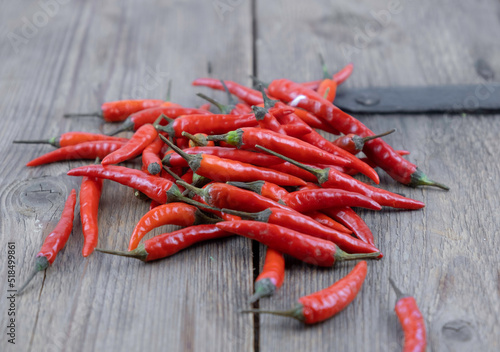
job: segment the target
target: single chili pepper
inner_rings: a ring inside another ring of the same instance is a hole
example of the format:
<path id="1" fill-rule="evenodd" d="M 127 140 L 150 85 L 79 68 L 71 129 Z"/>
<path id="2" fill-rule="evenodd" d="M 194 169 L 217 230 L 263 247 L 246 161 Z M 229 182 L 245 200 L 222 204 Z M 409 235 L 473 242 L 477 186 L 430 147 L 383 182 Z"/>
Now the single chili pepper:
<path id="1" fill-rule="evenodd" d="M 300 139 L 324 151 L 342 158 L 348 159 L 351 163 L 351 168 L 358 170 L 362 173 L 367 176 L 371 179 L 377 184 L 380 182 L 379 177 L 375 170 L 366 164 L 361 161 L 350 153 L 335 145 L 326 139 L 315 131 L 311 131 L 311 132 L 300 137 Z M 299 125 L 307 125 L 297 117 L 292 114 L 287 117 L 293 123 Z M 281 106 L 282 103 L 279 103 L 278 106 Z"/>
<path id="2" fill-rule="evenodd" d="M 157 138 L 158 134 L 155 128 L 152 124 L 146 124 L 141 127 L 136 131 L 132 137 L 123 147 L 116 151 L 106 156 L 102 161 L 102 165 L 116 164 L 133 158 L 141 154 L 143 150 Z"/>
<path id="3" fill-rule="evenodd" d="M 179 105 L 165 105 L 140 111 L 131 115 L 121 124 L 119 128 L 109 134 L 114 135 L 124 131 L 133 131 L 138 129 L 145 124 L 152 124 L 159 116 L 164 115 L 170 118 L 176 118 L 183 115 L 199 114 L 209 115 L 213 113 L 202 109 L 186 108 Z"/>
<path id="4" fill-rule="evenodd" d="M 318 183 L 324 188 L 338 188 L 349 191 L 359 193 L 372 199 L 381 205 L 395 208 L 410 209 L 418 209 L 422 208 L 426 205 L 419 201 L 404 197 L 395 193 L 371 186 L 364 183 L 340 172 L 334 168 L 330 168 L 320 169 L 312 167 L 296 162 L 289 158 L 285 157 L 266 148 L 259 148 L 275 156 L 277 156 L 313 174 L 317 177 Z"/>
<path id="5" fill-rule="evenodd" d="M 247 310 L 243 312 L 254 313 L 263 313 L 291 317 L 307 324 L 314 324 L 329 319 L 348 306 L 354 299 L 360 291 L 365 279 L 367 272 L 367 263 L 364 261 L 360 261 L 349 274 L 329 287 L 312 294 L 299 298 L 296 306 L 288 311 Z"/>
<path id="6" fill-rule="evenodd" d="M 17 295 L 21 293 L 38 272 L 46 269 L 51 265 L 52 265 L 58 253 L 65 245 L 72 231 L 77 194 L 75 189 L 73 189 L 67 199 L 60 219 L 53 231 L 47 236 L 40 250 L 36 255 L 35 268 L 26 281 L 18 290 Z"/>
<path id="7" fill-rule="evenodd" d="M 136 249 L 143 237 L 149 232 L 155 228 L 166 225 L 175 225 L 184 227 L 206 223 L 214 223 L 222 220 L 220 219 L 210 218 L 202 212 L 195 206 L 183 203 L 175 202 L 176 203 L 163 204 L 151 210 L 142 217 L 135 227 L 131 236 L 128 249 L 130 251 Z"/>
<path id="8" fill-rule="evenodd" d="M 89 256 L 94 250 L 98 242 L 98 208 L 102 190 L 103 180 L 100 178 L 86 176 L 82 178 L 82 183 L 80 189 L 80 214 L 84 239 L 84 244 L 82 250 L 82 255 L 85 257 Z"/>
<path id="9" fill-rule="evenodd" d="M 227 86 L 228 90 L 237 97 L 242 100 L 246 103 L 250 105 L 257 105 L 262 103 L 262 98 L 259 92 L 255 90 L 239 84 L 235 82 L 225 80 L 224 82 Z M 211 78 L 199 78 L 192 82 L 192 85 L 197 86 L 203 86 L 219 90 L 224 90 L 224 87 L 220 80 L 215 79 Z"/>
<path id="10" fill-rule="evenodd" d="M 154 99 L 144 99 L 140 100 L 123 100 L 103 103 L 101 106 L 101 112 L 89 113 L 69 113 L 62 115 L 65 117 L 75 117 L 90 116 L 101 117 L 107 122 L 119 122 L 124 120 L 132 114 L 142 110 L 162 105 L 166 101 Z"/>
<path id="11" fill-rule="evenodd" d="M 68 132 L 64 133 L 58 137 L 54 137 L 47 140 L 16 140 L 12 143 L 25 144 L 49 144 L 57 148 L 75 145 L 85 142 L 98 141 L 116 141 L 125 143 L 129 140 L 127 138 L 113 137 L 101 134 L 90 133 L 82 132 Z"/>
<path id="12" fill-rule="evenodd" d="M 251 181 L 257 179 L 261 179 L 281 185 L 289 186 L 296 185 L 305 185 L 304 181 L 296 177 L 269 169 L 233 160 L 220 158 L 214 155 L 202 154 L 193 155 L 185 153 L 166 138 L 162 136 L 159 137 L 187 161 L 192 171 L 215 181 Z"/>
<path id="13" fill-rule="evenodd" d="M 349 254 L 339 249 L 333 242 L 314 237 L 280 226 L 272 224 L 247 220 L 239 220 L 235 221 L 226 221 L 215 224 L 219 229 L 253 239 L 269 247 L 308 263 L 320 266 L 332 267 L 336 261 L 353 260 L 378 257 L 380 253 Z"/>
<path id="14" fill-rule="evenodd" d="M 374 238 L 373 234 L 368 226 L 364 221 L 355 211 L 348 207 L 340 207 L 336 208 L 323 209 L 322 211 L 329 216 L 338 221 L 344 225 L 352 231 L 356 236 L 358 238 L 364 242 L 374 246 Z"/>
<path id="15" fill-rule="evenodd" d="M 297 138 L 299 138 L 306 134 L 310 133 L 313 130 L 309 126 L 305 124 L 301 125 L 297 125 L 289 123 L 283 123 L 281 126 L 284 131 L 286 135 Z"/>
<path id="16" fill-rule="evenodd" d="M 256 181 L 248 182 L 227 182 L 227 184 L 240 188 L 252 191 L 267 198 L 271 199 L 277 202 L 282 202 L 282 198 L 286 196 L 289 192 L 285 189 L 273 183 L 261 180 Z"/>
<path id="17" fill-rule="evenodd" d="M 275 291 L 281 287 L 283 283 L 285 274 L 285 260 L 283 254 L 271 248 L 267 248 L 267 250 L 263 268 L 256 280 L 254 285 L 255 289 L 254 294 L 250 297 L 249 302 L 253 303 L 261 298 L 273 295 Z"/>
<path id="18" fill-rule="evenodd" d="M 342 69 L 338 72 L 333 75 L 332 78 L 337 84 L 338 85 L 342 84 L 352 73 L 353 69 L 353 65 L 351 62 Z M 301 83 L 301 85 L 313 90 L 317 90 L 322 81 L 323 80 L 316 80 L 314 81 Z"/>
<path id="19" fill-rule="evenodd" d="M 388 135 L 396 131 L 397 130 L 393 129 L 392 130 L 376 135 L 369 136 L 365 137 L 361 137 L 355 134 L 348 134 L 340 137 L 333 141 L 332 143 L 341 148 L 347 151 L 352 154 L 356 154 L 363 150 L 364 144 L 368 141 Z"/>
<path id="20" fill-rule="evenodd" d="M 312 174 L 290 163 L 286 162 L 283 162 L 279 164 L 275 164 L 267 166 L 267 167 L 271 169 L 289 174 L 300 178 L 307 182 L 316 182 L 317 178 Z"/>
<path id="21" fill-rule="evenodd" d="M 145 169 L 152 175 L 156 175 L 160 173 L 162 169 L 162 161 L 159 155 L 164 144 L 162 140 L 157 136 L 154 141 L 149 144 L 142 152 L 142 161 L 143 169 Z"/>
<path id="22" fill-rule="evenodd" d="M 254 149 L 257 144 L 288 156 L 293 156 L 296 160 L 314 163 L 325 163 L 342 166 L 351 166 L 351 161 L 328 153 L 310 144 L 296 138 L 290 136 L 286 136 L 272 131 L 256 128 L 246 127 L 248 128 L 240 128 L 222 135 L 213 135 L 208 137 L 209 140 L 219 141 L 223 141 L 243 149 Z"/>
<path id="23" fill-rule="evenodd" d="M 353 233 L 351 230 L 346 227 L 325 214 L 320 212 L 321 211 L 313 211 L 309 212 L 306 212 L 303 214 L 312 218 L 312 219 L 325 226 L 344 233 L 349 234 Z"/>
<path id="24" fill-rule="evenodd" d="M 71 146 L 63 147 L 52 151 L 32 160 L 25 165 L 28 166 L 37 166 L 54 162 L 68 160 L 88 159 L 93 160 L 97 158 L 103 159 L 105 157 L 109 154 L 119 149 L 126 144 L 122 142 L 112 141 L 94 141 L 92 142 L 86 142 Z"/>
<path id="25" fill-rule="evenodd" d="M 322 130 L 336 135 L 340 135 L 340 132 L 332 127 L 327 123 L 326 122 L 307 111 L 302 109 L 296 108 L 294 108 L 294 113 L 304 122 L 308 125 L 313 128 Z"/>
<path id="26" fill-rule="evenodd" d="M 397 315 L 404 332 L 404 341 L 403 352 L 425 352 L 427 343 L 426 340 L 426 335 L 425 322 L 423 316 L 418 307 L 415 298 L 400 291 L 395 284 L 392 279 L 389 279 L 390 282 L 397 295 L 397 301 L 395 307 L 396 316 Z"/>
<path id="27" fill-rule="evenodd" d="M 322 225 L 309 217 L 292 210 L 271 207 L 256 213 L 250 213 L 226 209 L 222 209 L 222 213 L 227 213 L 238 216 L 246 220 L 250 220 L 277 225 L 308 235 L 314 237 L 319 238 L 333 242 L 341 249 L 349 253 L 379 253 L 379 259 L 383 256 L 377 248 L 346 234 Z"/>
<path id="28" fill-rule="evenodd" d="M 121 184 L 138 190 L 146 195 L 150 198 L 162 204 L 167 202 L 167 192 L 173 184 L 172 182 L 164 178 L 150 175 L 139 170 L 127 168 L 126 167 L 111 165 L 106 166 L 100 165 L 89 165 L 87 166 L 78 167 L 68 171 L 66 175 L 73 176 L 84 176 L 95 177 L 112 180 Z"/>
<path id="29" fill-rule="evenodd" d="M 220 209 L 224 208 L 249 212 L 256 212 L 264 210 L 270 207 L 275 207 L 285 209 L 289 209 L 289 208 L 279 203 L 250 191 L 239 188 L 228 184 L 215 182 L 207 185 L 201 189 L 188 184 L 182 181 L 177 181 L 178 184 L 193 192 L 196 196 L 192 198 L 196 200 L 202 199 L 207 204 L 213 207 Z M 172 197 L 175 201 L 178 198 Z"/>
<path id="30" fill-rule="evenodd" d="M 141 244 L 135 250 L 121 252 L 97 248 L 96 250 L 100 252 L 110 254 L 138 259 L 142 261 L 147 262 L 168 257 L 196 243 L 203 241 L 231 236 L 231 234 L 225 231 L 219 229 L 212 224 L 207 225 L 200 225 L 192 226 L 168 233 L 161 234 L 150 239 Z"/>
<path id="31" fill-rule="evenodd" d="M 362 137 L 371 136 L 375 134 L 358 120 L 344 112 L 329 102 L 310 99 L 296 92 L 296 87 L 301 85 L 283 79 L 273 81 L 269 87 L 269 91 L 280 99 L 289 102 L 293 102 L 290 105 L 299 107 L 311 112 L 322 118 L 344 134 L 354 133 Z M 367 157 L 374 162 L 391 176 L 395 180 L 406 185 L 414 187 L 421 185 L 435 186 L 449 191 L 449 187 L 431 180 L 415 165 L 400 156 L 391 146 L 381 139 L 376 139 L 366 142 L 363 151 Z"/>

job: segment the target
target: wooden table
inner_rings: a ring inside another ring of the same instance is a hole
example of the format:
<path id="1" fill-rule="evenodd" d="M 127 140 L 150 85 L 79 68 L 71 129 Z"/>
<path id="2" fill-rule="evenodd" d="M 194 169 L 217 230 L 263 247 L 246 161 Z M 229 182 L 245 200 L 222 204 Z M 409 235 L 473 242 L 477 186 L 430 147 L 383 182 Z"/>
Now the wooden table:
<path id="1" fill-rule="evenodd" d="M 24 163 L 52 149 L 48 146 L 13 145 L 13 139 L 41 139 L 73 130 L 107 132 L 115 128 L 96 118 L 63 119 L 63 112 L 97 111 L 102 102 L 126 98 L 165 98 L 168 80 L 173 80 L 172 100 L 192 107 L 203 103 L 194 93 L 202 91 L 222 100 L 224 95 L 192 87 L 189 82 L 198 77 L 211 76 L 250 84 L 249 73 L 268 81 L 282 77 L 305 82 L 322 76 L 316 53 L 322 52 L 332 71 L 352 61 L 356 70 L 345 87 L 458 84 L 482 84 L 500 72 L 498 1 L 395 2 L 383 1 L 203 1 L 73 1 L 2 1 L 1 16 L 2 35 L 0 55 L 1 166 L 0 187 L 1 234 L 0 315 L 1 351 L 325 351 L 400 351 L 403 335 L 393 309 L 396 298 L 387 281 L 392 276 L 404 291 L 414 294 L 426 319 L 430 351 L 498 351 L 500 347 L 499 195 L 500 191 L 499 144 L 500 118 L 495 115 L 455 115 L 361 116 L 361 120 L 377 133 L 395 128 L 399 131 L 385 139 L 398 149 L 411 150 L 410 158 L 430 176 L 452 187 L 449 192 L 427 188 L 410 189 L 398 184 L 380 171 L 382 187 L 426 202 L 423 211 L 361 211 L 385 257 L 380 261 L 370 262 L 368 275 L 360 295 L 347 309 L 325 323 L 306 327 L 291 319 L 243 314 L 265 251 L 245 238 L 232 238 L 198 245 L 173 257 L 149 264 L 95 253 L 85 260 L 80 254 L 83 241 L 78 216 L 68 243 L 52 267 L 37 276 L 23 295 L 15 299 L 15 346 L 8 343 L 7 242 L 15 242 L 16 286 L 31 272 L 39 246 L 57 222 L 69 190 L 79 187 L 80 179 L 66 176 L 66 172 L 84 162 L 64 162 L 27 169 Z M 148 208 L 148 203 L 133 198 L 131 189 L 106 181 L 100 207 L 100 247 L 125 250 L 132 228 Z M 338 264 L 335 269 L 321 269 L 288 259 L 285 285 L 271 298 L 260 301 L 260 308 L 288 308 L 301 296 L 328 286 L 348 273 L 354 264 Z M 137 161 L 125 165 L 137 167 Z"/>

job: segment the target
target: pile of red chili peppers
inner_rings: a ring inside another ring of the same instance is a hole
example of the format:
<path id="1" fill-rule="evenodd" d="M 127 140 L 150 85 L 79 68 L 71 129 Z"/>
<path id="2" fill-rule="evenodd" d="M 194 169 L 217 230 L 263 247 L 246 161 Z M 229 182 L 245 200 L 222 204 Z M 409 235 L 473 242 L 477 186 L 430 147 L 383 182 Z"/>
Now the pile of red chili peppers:
<path id="1" fill-rule="evenodd" d="M 48 143 L 58 148 L 29 162 L 26 166 L 36 166 L 59 161 L 80 159 L 97 160 L 93 164 L 72 169 L 66 174 L 83 177 L 79 194 L 79 209 L 84 239 L 83 256 L 89 256 L 98 245 L 98 209 L 104 178 L 135 189 L 138 195 L 151 200 L 151 207 L 132 230 L 127 251 L 96 249 L 101 252 L 149 261 L 165 258 L 198 242 L 237 234 L 255 240 L 267 246 L 264 266 L 255 283 L 255 291 L 249 299 L 252 303 L 273 293 L 282 286 L 285 276 L 285 254 L 314 265 L 331 267 L 339 260 L 382 259 L 371 230 L 353 208 L 359 207 L 377 211 L 384 207 L 416 210 L 425 206 L 422 202 L 370 185 L 379 183 L 379 177 L 374 168 L 378 166 L 397 181 L 409 186 L 426 185 L 449 189 L 431 180 L 416 166 L 403 157 L 409 152 L 395 150 L 381 138 L 393 130 L 378 136 L 358 120 L 337 108 L 333 103 L 337 86 L 345 81 L 352 72 L 352 64 L 337 73 L 314 82 L 298 83 L 285 79 L 274 80 L 267 87 L 249 88 L 235 82 L 206 78 L 197 79 L 192 84 L 225 91 L 239 99 L 226 105 L 209 99 L 220 111 L 213 114 L 208 104 L 196 109 L 161 100 L 130 100 L 103 103 L 101 112 L 90 115 L 102 117 L 106 122 L 122 122 L 112 135 L 71 132 L 47 140 L 14 142 L 19 143 Z M 290 316 L 308 324 L 324 321 L 345 308 L 360 291 L 367 273 L 367 261 L 360 260 L 347 276 L 318 292 L 299 298 L 296 306 L 289 311 L 246 311 Z M 36 258 L 33 275 L 51 266 L 72 232 L 77 193 L 74 189 L 67 200 L 59 223 L 46 239 Z M 426 344 L 425 327 L 414 298 L 403 297 L 396 287 L 398 295 L 396 311 L 405 331 L 404 350 L 423 351 Z M 166 225 L 177 225 L 183 228 L 141 241 L 151 230 Z M 142 156 L 142 169 L 115 165 Z M 134 131 L 130 138 L 111 137 L 127 131 Z M 358 174 L 364 174 L 360 179 L 352 177 Z"/>

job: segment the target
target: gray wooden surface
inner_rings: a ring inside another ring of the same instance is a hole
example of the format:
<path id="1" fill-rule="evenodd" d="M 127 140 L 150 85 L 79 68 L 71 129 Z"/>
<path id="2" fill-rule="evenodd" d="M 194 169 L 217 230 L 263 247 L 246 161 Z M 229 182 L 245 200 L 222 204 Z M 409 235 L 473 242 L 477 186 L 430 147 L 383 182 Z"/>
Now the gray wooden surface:
<path id="1" fill-rule="evenodd" d="M 1 248 L 0 351 L 142 351 L 296 351 L 400 351 L 403 334 L 393 311 L 395 296 L 388 284 L 389 275 L 407 292 L 414 294 L 426 319 L 430 351 L 496 351 L 500 349 L 500 288 L 498 220 L 500 181 L 498 134 L 500 130 L 499 115 L 365 116 L 359 118 L 377 133 L 396 127 L 399 131 L 386 139 L 397 148 L 411 150 L 410 158 L 430 176 L 452 187 L 450 191 L 405 188 L 381 173 L 382 187 L 426 202 L 426 209 L 412 212 L 389 211 L 360 213 L 375 233 L 376 243 L 386 256 L 380 261 L 369 263 L 369 272 L 360 295 L 346 310 L 327 322 L 306 328 L 296 321 L 270 316 L 257 318 L 239 313 L 252 290 L 257 260 L 265 251 L 240 237 L 198 245 L 169 259 L 149 264 L 95 253 L 87 259 L 81 257 L 81 221 L 76 220 L 72 237 L 51 268 L 35 278 L 25 294 L 16 299 L 16 346 L 8 344 L 7 242 L 15 242 L 17 284 L 30 273 L 39 247 L 58 219 L 70 188 L 78 188 L 80 180 L 64 174 L 82 162 L 66 162 L 28 169 L 23 164 L 52 148 L 14 145 L 11 140 L 48 138 L 70 130 L 109 131 L 114 128 L 94 119 L 62 119 L 63 112 L 97 110 L 103 101 L 137 97 L 164 98 L 169 78 L 173 80 L 173 101 L 192 106 L 201 104 L 190 84 L 194 78 L 209 75 L 248 84 L 251 72 L 266 80 L 283 77 L 304 81 L 321 77 L 316 53 L 322 52 L 332 72 L 352 60 L 356 70 L 345 87 L 405 85 L 483 84 L 492 74 L 478 75 L 477 62 L 486 62 L 497 79 L 500 71 L 499 19 L 500 5 L 497 1 L 400 2 L 396 9 L 387 1 L 205 1 L 65 1 L 0 1 L 0 106 L 2 127 L 0 131 L 0 196 Z M 124 250 L 133 225 L 149 207 L 124 187 L 106 181 L 101 203 L 100 246 Z M 289 308 L 299 297 L 330 285 L 351 270 L 351 263 L 327 270 L 288 260 L 285 285 L 270 299 L 262 300 L 260 308 Z"/>

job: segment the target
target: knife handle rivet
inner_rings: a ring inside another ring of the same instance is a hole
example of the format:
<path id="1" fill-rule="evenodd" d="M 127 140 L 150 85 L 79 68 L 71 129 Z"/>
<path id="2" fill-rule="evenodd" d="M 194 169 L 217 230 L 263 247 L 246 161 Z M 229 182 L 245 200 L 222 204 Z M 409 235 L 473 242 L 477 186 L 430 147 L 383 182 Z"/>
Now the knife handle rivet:
<path id="1" fill-rule="evenodd" d="M 362 94 L 355 98 L 355 101 L 360 104 L 366 106 L 370 106 L 377 105 L 380 101 L 380 97 L 374 94 L 366 93 L 364 94 Z"/>

